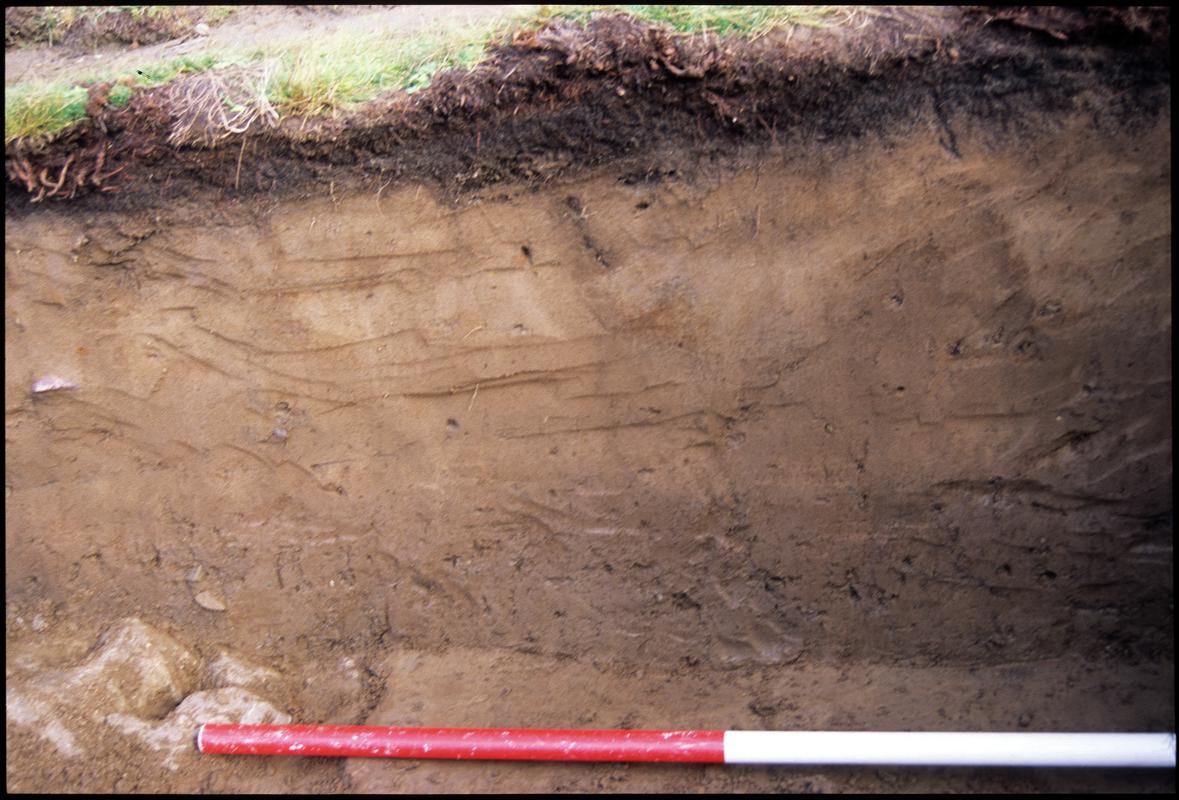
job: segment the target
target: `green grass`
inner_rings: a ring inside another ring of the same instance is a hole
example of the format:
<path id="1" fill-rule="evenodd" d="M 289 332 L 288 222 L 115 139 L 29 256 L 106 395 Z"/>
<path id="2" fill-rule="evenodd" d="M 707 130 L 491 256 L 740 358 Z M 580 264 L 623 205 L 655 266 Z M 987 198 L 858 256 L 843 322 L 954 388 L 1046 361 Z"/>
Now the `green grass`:
<path id="1" fill-rule="evenodd" d="M 63 130 L 84 117 L 88 96 L 86 89 L 76 86 L 46 86 L 31 84 L 5 90 L 5 144 L 19 138 L 51 135 Z"/>
<path id="2" fill-rule="evenodd" d="M 412 92 L 426 87 L 438 72 L 449 68 L 474 66 L 487 56 L 487 45 L 530 20 L 531 14 L 509 12 L 502 16 L 442 31 L 426 32 L 407 36 L 373 32 L 358 36 L 346 32 L 262 54 L 277 59 L 278 64 L 269 86 L 268 99 L 282 115 L 308 116 L 334 112 L 370 100 L 387 91 L 402 89 Z"/>
<path id="3" fill-rule="evenodd" d="M 113 106 L 118 107 L 122 107 L 128 104 L 133 93 L 130 87 L 123 85 L 116 85 L 109 91 L 108 102 Z"/>
<path id="4" fill-rule="evenodd" d="M 741 5 L 584 5 L 580 6 L 542 6 L 540 15 L 577 20 L 584 20 L 596 13 L 607 12 L 622 13 L 644 21 L 667 25 L 678 33 L 688 35 L 709 32 L 724 36 L 755 36 L 778 26 L 793 25 L 820 27 L 837 24 L 848 16 L 848 6 Z"/>
<path id="5" fill-rule="evenodd" d="M 107 74 L 91 80 L 117 80 L 121 78 L 131 78 L 135 84 L 147 88 L 167 83 L 182 75 L 203 72 L 221 67 L 230 66 L 231 62 L 221 60 L 211 53 L 181 57 L 145 65 L 136 69 L 135 74 L 123 73 L 116 75 Z"/>
<path id="6" fill-rule="evenodd" d="M 376 30 L 359 33 L 347 30 L 325 36 L 318 34 L 299 41 L 229 53 L 223 52 L 142 65 L 131 75 L 108 74 L 92 75 L 68 85 L 28 85 L 5 90 L 5 144 L 19 137 L 53 135 L 85 116 L 85 92 L 78 84 L 126 78 L 140 87 L 160 86 L 183 74 L 268 62 L 267 99 L 281 116 L 314 116 L 341 112 L 392 90 L 417 91 L 429 85 L 436 73 L 449 68 L 474 66 L 487 56 L 489 43 L 506 40 L 514 30 L 534 29 L 553 19 L 584 21 L 596 13 L 624 13 L 641 20 L 667 25 L 681 35 L 710 32 L 720 35 L 757 36 L 774 27 L 784 25 L 824 26 L 844 23 L 851 17 L 847 6 L 582 6 L 519 6 L 503 14 L 438 30 L 404 34 Z M 140 14 L 162 13 L 159 6 L 116 7 L 139 10 Z M 121 91 L 110 101 L 119 106 L 129 101 L 131 93 Z"/>

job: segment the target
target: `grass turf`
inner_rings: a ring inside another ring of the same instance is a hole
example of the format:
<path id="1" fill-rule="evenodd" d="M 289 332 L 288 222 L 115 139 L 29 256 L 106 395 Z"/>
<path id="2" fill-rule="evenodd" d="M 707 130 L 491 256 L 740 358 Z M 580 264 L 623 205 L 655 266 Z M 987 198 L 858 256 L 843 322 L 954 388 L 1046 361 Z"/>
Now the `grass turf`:
<path id="1" fill-rule="evenodd" d="M 124 85 L 153 88 L 187 74 L 267 63 L 270 67 L 264 91 L 267 100 L 280 117 L 324 115 L 342 111 L 394 90 L 416 91 L 426 87 L 441 70 L 474 66 L 487 56 L 489 46 L 521 30 L 534 29 L 556 18 L 583 22 L 596 13 L 622 13 L 644 21 L 666 25 L 681 35 L 709 32 L 724 36 L 756 37 L 775 27 L 845 25 L 856 15 L 849 6 L 779 6 L 583 5 L 575 6 L 519 6 L 500 14 L 430 32 L 344 31 L 327 36 L 317 35 L 268 47 L 216 52 L 140 65 L 133 74 L 100 73 L 88 75 L 67 83 L 18 85 L 5 91 L 5 142 L 34 137 L 53 137 L 86 116 L 86 86 L 105 81 L 119 82 L 108 101 L 123 106 L 131 97 Z"/>

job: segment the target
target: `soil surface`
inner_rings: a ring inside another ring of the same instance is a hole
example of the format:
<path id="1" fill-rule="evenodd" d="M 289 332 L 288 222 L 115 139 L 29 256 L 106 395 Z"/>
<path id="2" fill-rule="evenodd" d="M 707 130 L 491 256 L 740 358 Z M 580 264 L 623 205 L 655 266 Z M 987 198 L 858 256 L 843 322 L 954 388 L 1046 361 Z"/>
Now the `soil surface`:
<path id="1" fill-rule="evenodd" d="M 7 788 L 11 791 L 317 792 L 620 791 L 1174 791 L 1174 771 L 805 769 L 232 758 L 193 753 L 195 724 L 215 720 L 474 726 L 894 730 L 1174 731 L 1169 64 L 1169 18 L 1102 13 L 1011 16 L 957 11 L 883 17 L 862 31 L 799 32 L 749 43 L 680 39 L 619 19 L 545 29 L 508 47 L 473 77 L 454 75 L 344 119 L 204 144 L 168 142 L 176 122 L 163 94 L 144 93 L 53 143 L 9 147 L 5 287 Z M 19 177 L 106 152 L 116 192 L 80 179 L 69 201 Z"/>
<path id="2" fill-rule="evenodd" d="M 65 12 L 68 7 L 33 7 L 14 6 L 5 8 L 5 47 L 18 49 L 38 42 L 77 54 L 86 50 L 95 50 L 106 44 L 128 45 L 132 48 L 193 34 L 199 24 L 203 33 L 219 20 L 219 15 L 209 13 L 212 9 L 202 6 L 174 6 L 144 10 L 149 7 L 82 7 Z"/>
<path id="3" fill-rule="evenodd" d="M 50 142 L 26 138 L 5 146 L 11 210 L 98 196 L 95 208 L 128 210 L 199 198 L 213 205 L 219 197 L 286 199 L 346 191 L 370 191 L 427 180 L 451 195 L 509 181 L 543 183 L 629 158 L 647 162 L 656 150 L 722 159 L 737 146 L 828 143 L 899 137 L 932 117 L 947 153 L 959 157 L 956 126 L 977 119 L 1011 146 L 1063 113 L 1085 113 L 1102 127 L 1134 125 L 1157 117 L 1169 100 L 1169 13 L 1079 13 L 1065 32 L 1035 28 L 1035 10 L 1013 20 L 996 18 L 984 9 L 890 9 L 853 27 L 793 28 L 750 40 L 673 36 L 669 29 L 617 16 L 598 17 L 585 25 L 557 21 L 537 31 L 523 31 L 475 69 L 442 72 L 425 91 L 393 94 L 342 117 L 285 120 L 272 126 L 264 107 L 242 119 L 243 134 L 224 122 L 221 91 L 249 110 L 257 74 L 195 75 L 155 89 L 137 91 L 123 108 L 107 104 L 111 84 L 93 84 L 87 119 Z M 398 24 L 423 24 L 415 16 Z"/>
<path id="4" fill-rule="evenodd" d="M 32 80 L 61 81 L 71 79 L 81 70 L 97 71 L 131 71 L 145 64 L 184 56 L 195 57 L 220 50 L 247 49 L 259 43 L 271 45 L 316 32 L 328 35 L 386 29 L 408 32 L 435 26 L 460 24 L 499 12 L 503 6 L 423 6 L 337 5 L 333 6 L 239 6 L 226 20 L 207 22 L 208 31 L 197 30 L 197 17 L 205 19 L 209 7 L 181 7 L 178 18 L 159 28 L 156 36 L 139 40 L 140 47 L 126 47 L 98 41 L 87 26 L 78 27 L 80 36 L 58 45 L 39 44 L 5 48 L 5 85 Z M 128 28 L 124 12 L 107 16 L 117 27 Z M 33 9 L 8 8 L 5 15 L 25 14 Z M 182 21 L 190 18 L 187 9 L 194 9 L 193 22 L 185 27 Z"/>

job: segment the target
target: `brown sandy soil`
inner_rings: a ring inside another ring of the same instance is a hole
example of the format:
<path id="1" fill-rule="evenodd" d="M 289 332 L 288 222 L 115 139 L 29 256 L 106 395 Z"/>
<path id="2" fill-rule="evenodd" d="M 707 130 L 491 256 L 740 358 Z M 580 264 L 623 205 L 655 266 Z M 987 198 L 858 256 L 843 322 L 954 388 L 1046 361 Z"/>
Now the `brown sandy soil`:
<path id="1" fill-rule="evenodd" d="M 6 766 L 9 791 L 419 792 L 512 791 L 1173 791 L 1173 771 L 863 770 L 252 759 L 195 755 L 191 732 L 205 718 L 439 725 L 1084 731 L 1174 729 L 1169 84 L 1112 44 L 1063 45 L 1043 31 L 986 28 L 1026 49 L 1004 85 L 964 92 L 966 74 L 941 61 L 958 116 L 927 102 L 934 69 L 878 86 L 856 71 L 815 72 L 846 101 L 835 109 L 804 93 L 815 115 L 760 135 L 721 126 L 701 90 L 660 82 L 643 103 L 689 102 L 682 112 L 581 131 L 547 150 L 510 149 L 603 110 L 614 85 L 587 83 L 585 106 L 564 98 L 523 125 L 496 111 L 477 134 L 433 112 L 434 162 L 423 137 L 389 153 L 397 168 L 368 173 L 364 157 L 333 164 L 313 136 L 296 179 L 274 189 L 261 170 L 299 164 L 294 139 L 254 139 L 265 156 L 236 191 L 231 180 L 238 150 L 174 150 L 122 191 L 33 204 L 24 190 L 10 191 L 6 224 Z M 362 153 L 401 122 L 340 129 Z M 891 85 L 900 99 L 927 98 L 864 130 Z M 90 130 L 36 157 L 54 158 L 101 140 Z M 751 84 L 729 95 L 735 109 L 776 94 Z M 697 113 L 705 144 L 673 126 Z M 618 145 L 647 125 L 649 145 Z M 787 104 L 757 106 L 785 121 Z"/>

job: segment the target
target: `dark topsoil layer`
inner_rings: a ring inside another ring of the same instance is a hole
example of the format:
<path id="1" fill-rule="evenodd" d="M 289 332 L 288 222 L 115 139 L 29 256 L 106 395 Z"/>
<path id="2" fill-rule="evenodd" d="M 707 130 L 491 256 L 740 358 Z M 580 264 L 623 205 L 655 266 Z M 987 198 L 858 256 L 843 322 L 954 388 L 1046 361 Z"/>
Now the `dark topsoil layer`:
<path id="1" fill-rule="evenodd" d="M 750 40 L 673 36 L 667 29 L 621 17 L 597 17 L 585 26 L 562 22 L 519 35 L 475 70 L 449 71 L 416 95 L 397 93 L 338 120 L 286 120 L 275 129 L 255 125 L 244 134 L 228 136 L 209 126 L 205 140 L 176 145 L 176 131 L 194 128 L 175 86 L 137 92 L 127 106 L 117 109 L 104 104 L 106 86 L 93 87 L 89 118 L 52 142 L 19 141 L 6 147 L 7 211 L 18 213 L 49 201 L 70 200 L 81 209 L 133 210 L 182 199 L 309 196 L 423 180 L 436 182 L 451 194 L 504 181 L 543 182 L 559 175 L 617 160 L 634 169 L 633 180 L 655 179 L 663 166 L 656 153 L 679 152 L 698 157 L 717 156 L 740 145 L 824 142 L 839 145 L 868 136 L 897 137 L 916 122 L 934 122 L 945 150 L 957 156 L 955 126 L 968 117 L 1008 144 L 1065 112 L 1090 114 L 1098 126 L 1123 127 L 1150 121 L 1170 107 L 1169 9 L 967 8 L 888 9 L 862 28 L 797 29 Z"/>

